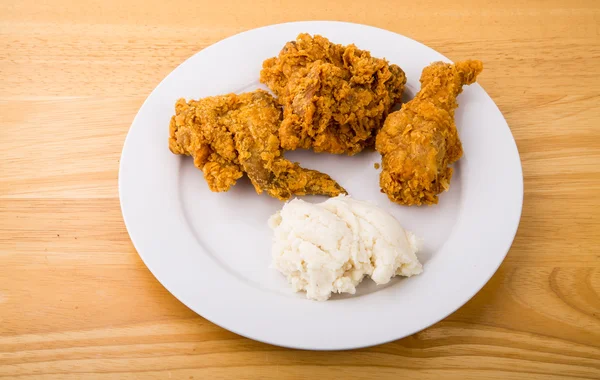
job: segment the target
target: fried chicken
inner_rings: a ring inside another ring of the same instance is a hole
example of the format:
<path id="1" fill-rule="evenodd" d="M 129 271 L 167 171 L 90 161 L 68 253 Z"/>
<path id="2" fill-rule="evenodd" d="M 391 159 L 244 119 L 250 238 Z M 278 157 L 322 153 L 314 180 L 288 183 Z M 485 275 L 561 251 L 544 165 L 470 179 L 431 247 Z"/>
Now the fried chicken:
<path id="1" fill-rule="evenodd" d="M 319 194 L 334 196 L 346 193 L 344 189 L 327 175 L 314 170 L 305 169 L 283 158 L 277 133 L 281 120 L 281 110 L 274 98 L 265 91 L 259 90 L 239 95 L 232 94 L 205 98 L 200 100 L 187 102 L 183 99 L 178 100 L 175 107 L 176 112 L 170 123 L 169 149 L 174 153 L 193 156 L 195 166 L 202 170 L 210 189 L 216 192 L 228 191 L 245 172 L 248 176 L 258 194 L 265 192 L 271 196 L 283 200 L 289 199 L 292 195 Z"/>
<path id="2" fill-rule="evenodd" d="M 454 111 L 458 106 L 456 98 L 462 91 L 462 86 L 474 83 L 484 66 L 480 61 L 470 60 L 453 64 L 438 62 L 434 63 L 424 69 L 421 76 L 421 89 L 413 100 L 403 105 L 400 110 L 389 115 L 376 139 L 376 148 L 382 155 L 382 171 L 380 175 L 380 184 L 382 191 L 394 202 L 405 205 L 437 204 L 438 194 L 449 189 L 453 170 L 448 166 L 462 157 L 463 151 L 454 120 Z"/>
<path id="3" fill-rule="evenodd" d="M 295 41 L 288 42 L 277 57 L 271 58 L 264 62 L 260 77 L 261 82 L 267 85 L 278 97 L 279 101 L 284 107 L 284 116 L 279 132 L 282 147 L 287 150 L 304 149 L 312 149 L 317 152 L 324 152 L 353 155 L 374 144 L 376 135 L 394 104 L 400 101 L 406 80 L 404 72 L 396 65 L 389 65 L 386 60 L 372 57 L 368 51 L 359 50 L 355 45 L 344 46 L 332 43 L 325 38 L 317 35 L 300 34 Z"/>

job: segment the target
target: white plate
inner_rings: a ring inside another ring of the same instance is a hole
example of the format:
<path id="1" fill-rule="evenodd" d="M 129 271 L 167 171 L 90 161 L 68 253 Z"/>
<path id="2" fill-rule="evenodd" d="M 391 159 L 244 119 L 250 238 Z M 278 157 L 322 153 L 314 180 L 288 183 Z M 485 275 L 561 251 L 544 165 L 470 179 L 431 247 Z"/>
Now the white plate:
<path id="1" fill-rule="evenodd" d="M 241 180 L 229 193 L 211 193 L 191 159 L 173 155 L 168 148 L 168 126 L 177 98 L 195 99 L 220 94 L 249 91 L 261 86 L 258 79 L 263 60 L 276 55 L 285 43 L 303 32 L 325 36 L 335 43 L 355 45 L 400 66 L 408 75 L 407 91 L 410 98 L 418 91 L 421 69 L 432 62 L 448 59 L 428 47 L 395 33 L 367 26 L 335 22 L 300 22 L 269 26 L 245 32 L 226 39 L 199 52 L 170 73 L 148 97 L 135 118 L 125 142 L 120 164 L 119 190 L 124 220 L 135 247 L 152 273 L 180 301 L 210 321 L 241 335 L 276 345 L 307 349 L 345 349 L 375 345 L 408 336 L 439 321 L 467 302 L 492 276 L 509 250 L 519 223 L 523 192 L 522 172 L 518 152 L 508 125 L 492 100 L 478 84 L 467 87 L 460 96 L 456 120 L 464 148 L 464 157 L 457 163 L 449 192 L 442 194 L 438 205 L 427 207 L 404 207 L 391 203 L 378 189 L 378 172 L 372 165 L 381 160 L 377 152 L 368 152 L 352 157 L 300 152 L 286 153 L 287 157 L 332 175 L 355 198 L 374 201 L 395 215 L 405 227 L 424 239 L 425 245 L 419 256 L 424 265 L 424 274 L 407 279 L 395 279 L 387 286 L 375 287 L 370 279 L 364 280 L 355 296 L 335 296 L 325 303 L 305 300 L 305 293 L 291 293 L 284 277 L 270 267 L 271 232 L 267 225 L 268 217 L 282 207 L 282 203 L 266 195 L 257 196 L 248 180 Z M 310 201 L 323 201 L 322 197 L 311 197 Z"/>

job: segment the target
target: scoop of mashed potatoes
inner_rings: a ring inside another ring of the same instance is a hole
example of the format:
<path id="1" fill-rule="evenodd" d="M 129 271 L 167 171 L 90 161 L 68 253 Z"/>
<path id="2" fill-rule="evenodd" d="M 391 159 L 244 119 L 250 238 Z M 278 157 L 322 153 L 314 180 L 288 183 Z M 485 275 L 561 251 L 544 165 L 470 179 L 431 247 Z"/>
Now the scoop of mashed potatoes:
<path id="1" fill-rule="evenodd" d="M 369 276 L 376 284 L 386 284 L 394 275 L 410 276 L 422 273 L 422 266 L 416 256 L 418 240 L 412 233 L 405 231 L 396 219 L 384 210 L 369 202 L 355 200 L 347 196 L 339 196 L 318 204 L 313 204 L 296 199 L 288 203 L 269 219 L 269 224 L 275 233 L 272 250 L 272 266 L 286 276 L 294 291 L 306 291 L 307 298 L 322 301 L 329 299 L 332 293 L 347 293 L 354 294 L 357 286 L 365 276 Z"/>

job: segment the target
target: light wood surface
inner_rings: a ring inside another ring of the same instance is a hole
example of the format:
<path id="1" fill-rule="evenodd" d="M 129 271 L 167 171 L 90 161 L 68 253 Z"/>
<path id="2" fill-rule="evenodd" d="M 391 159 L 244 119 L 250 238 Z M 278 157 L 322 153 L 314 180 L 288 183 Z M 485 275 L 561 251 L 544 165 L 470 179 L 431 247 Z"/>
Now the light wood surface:
<path id="1" fill-rule="evenodd" d="M 190 1 L 128 0 L 44 1 L 0 1 L 0 378 L 48 379 L 249 379 L 280 378 L 437 379 L 600 379 L 600 1 L 351 1 Z M 376 347 L 348 352 L 309 352 L 284 349 L 248 340 L 211 324 L 182 305 L 154 279 L 135 252 L 122 221 L 117 190 L 118 166 L 122 145 L 131 121 L 147 95 L 165 75 L 194 53 L 227 36 L 266 24 L 313 19 L 345 20 L 382 27 L 419 40 L 455 60 L 473 57 L 486 62 L 480 82 L 506 117 L 520 150 L 525 180 L 524 212 L 516 239 L 502 267 L 478 295 L 447 319 L 409 338 Z"/>

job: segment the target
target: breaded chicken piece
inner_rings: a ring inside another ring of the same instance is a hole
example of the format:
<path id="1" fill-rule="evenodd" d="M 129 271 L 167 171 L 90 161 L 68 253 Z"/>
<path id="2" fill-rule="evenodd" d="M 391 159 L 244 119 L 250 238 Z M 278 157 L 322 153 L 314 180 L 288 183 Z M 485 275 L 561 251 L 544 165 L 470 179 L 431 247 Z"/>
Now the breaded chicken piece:
<path id="1" fill-rule="evenodd" d="M 239 95 L 232 94 L 205 98 L 195 101 L 187 102 L 183 99 L 178 100 L 175 107 L 176 112 L 170 123 L 169 149 L 174 153 L 193 156 L 195 166 L 202 170 L 211 190 L 217 192 L 228 191 L 245 172 L 258 193 L 267 192 L 270 196 L 283 200 L 289 199 L 292 195 L 319 194 L 333 196 L 347 193 L 344 189 L 327 175 L 314 170 L 305 169 L 283 158 L 277 133 L 281 120 L 281 110 L 274 98 L 265 91 L 259 90 Z"/>
<path id="2" fill-rule="evenodd" d="M 376 149 L 382 154 L 382 171 L 380 175 L 381 190 L 394 202 L 405 205 L 438 204 L 438 193 L 448 190 L 453 171 L 449 166 L 463 155 L 463 151 L 454 120 L 454 111 L 458 106 L 456 98 L 462 91 L 462 86 L 474 83 L 483 68 L 482 61 L 469 60 L 452 64 L 438 62 L 434 63 L 424 69 L 420 80 L 421 89 L 413 100 L 403 105 L 400 110 L 389 115 L 376 139 Z"/>
<path id="3" fill-rule="evenodd" d="M 304 149 L 312 149 L 317 152 L 324 152 L 353 155 L 374 144 L 376 134 L 393 106 L 400 101 L 406 80 L 404 72 L 396 65 L 389 65 L 386 60 L 372 57 L 368 51 L 359 50 L 355 45 L 344 46 L 332 43 L 325 38 L 317 35 L 300 34 L 295 41 L 288 42 L 277 57 L 271 58 L 264 62 L 260 78 L 278 97 L 279 102 L 284 106 L 284 117 L 279 132 L 282 147 L 287 150 Z"/>

